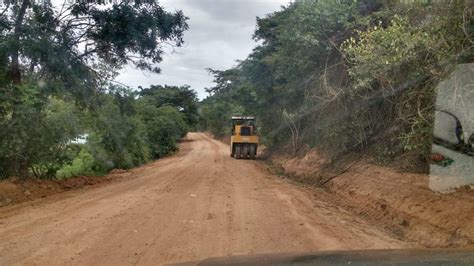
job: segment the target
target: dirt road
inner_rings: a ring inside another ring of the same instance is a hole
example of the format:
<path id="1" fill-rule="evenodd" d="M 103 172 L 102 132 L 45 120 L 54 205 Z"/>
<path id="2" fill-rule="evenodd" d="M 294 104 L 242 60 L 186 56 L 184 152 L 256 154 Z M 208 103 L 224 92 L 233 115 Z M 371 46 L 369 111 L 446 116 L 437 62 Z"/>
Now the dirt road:
<path id="1" fill-rule="evenodd" d="M 369 225 L 340 208 L 331 204 L 327 194 L 315 192 L 287 182 L 269 173 L 259 161 L 235 160 L 229 157 L 228 146 L 203 134 L 190 133 L 182 146 L 179 154 L 130 171 L 128 176 L 112 183 L 58 194 L 47 198 L 6 207 L 0 209 L 0 265 L 25 264 L 45 264 L 49 265 L 70 264 L 104 265 L 131 264 L 159 264 L 197 260 L 215 256 L 243 254 L 286 252 L 302 252 L 320 250 L 406 247 L 408 245 Z"/>

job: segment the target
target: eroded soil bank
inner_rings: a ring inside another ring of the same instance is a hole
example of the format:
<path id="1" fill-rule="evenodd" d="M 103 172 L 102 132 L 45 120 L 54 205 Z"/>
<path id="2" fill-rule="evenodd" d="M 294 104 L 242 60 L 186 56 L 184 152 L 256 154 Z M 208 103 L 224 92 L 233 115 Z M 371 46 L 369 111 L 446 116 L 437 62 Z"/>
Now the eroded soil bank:
<path id="1" fill-rule="evenodd" d="M 273 170 L 304 184 L 322 188 L 335 196 L 334 200 L 338 205 L 367 220 L 394 233 L 402 239 L 414 241 L 426 247 L 472 247 L 474 243 L 474 191 L 469 188 L 464 188 L 449 194 L 442 194 L 434 192 L 428 188 L 429 175 L 409 173 L 391 168 L 378 165 L 369 159 L 362 158 L 340 165 L 334 169 L 328 168 L 329 162 L 315 151 L 311 151 L 302 157 L 292 158 L 272 155 L 269 159 Z"/>
<path id="2" fill-rule="evenodd" d="M 113 180 L 119 179 L 129 175 L 129 171 L 119 169 L 115 169 L 105 176 L 80 176 L 62 180 L 45 180 L 30 178 L 23 180 L 21 180 L 15 177 L 0 181 L 0 207 L 23 202 L 31 201 L 40 198 L 45 198 L 52 195 L 63 192 L 92 186 L 96 186 L 103 183 L 108 183 Z"/>

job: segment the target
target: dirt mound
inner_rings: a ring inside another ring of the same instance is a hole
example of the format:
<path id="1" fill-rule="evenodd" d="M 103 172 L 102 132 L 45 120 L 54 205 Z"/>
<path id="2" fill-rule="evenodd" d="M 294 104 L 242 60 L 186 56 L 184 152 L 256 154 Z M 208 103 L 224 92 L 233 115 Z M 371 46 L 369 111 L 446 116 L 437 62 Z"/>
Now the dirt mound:
<path id="1" fill-rule="evenodd" d="M 347 206 L 354 206 L 360 209 L 359 214 L 370 218 L 380 223 L 389 225 L 388 229 L 393 230 L 405 238 L 416 240 L 429 247 L 443 247 L 472 245 L 474 241 L 474 191 L 457 192 L 449 195 L 436 193 L 428 189 L 428 176 L 420 174 L 412 174 L 400 173 L 388 168 L 366 164 L 361 164 L 356 166 L 350 171 L 332 180 L 328 185 L 329 189 L 346 198 L 348 202 Z"/>
<path id="2" fill-rule="evenodd" d="M 330 162 L 322 155 L 315 150 L 311 150 L 303 157 L 299 158 L 297 157 L 279 161 L 279 163 L 286 173 L 295 176 L 302 177 L 309 176 L 313 176 L 317 175 L 321 168 Z"/>
<path id="3" fill-rule="evenodd" d="M 53 194 L 69 190 L 81 188 L 86 186 L 90 186 L 106 182 L 127 175 L 128 171 L 120 169 L 112 170 L 107 176 L 99 177 L 101 176 L 80 176 L 62 180 L 44 180 L 29 178 L 25 180 L 21 180 L 15 177 L 10 178 L 6 180 L 0 181 L 0 207 L 12 204 L 31 200 L 39 198 L 43 198 Z"/>
<path id="4" fill-rule="evenodd" d="M 311 160 L 308 155 L 303 158 L 278 158 L 272 161 L 283 171 L 298 181 L 315 185 L 325 183 L 324 188 L 334 193 L 337 197 L 338 204 L 381 227 L 385 228 L 403 239 L 415 241 L 426 247 L 447 247 L 474 246 L 474 191 L 466 188 L 450 194 L 439 194 L 432 191 L 428 188 L 429 176 L 422 174 L 406 173 L 390 168 L 379 166 L 366 159 L 359 159 L 353 166 L 345 161 L 346 168 L 340 167 L 332 171 L 325 166 L 320 156 L 314 156 Z"/>

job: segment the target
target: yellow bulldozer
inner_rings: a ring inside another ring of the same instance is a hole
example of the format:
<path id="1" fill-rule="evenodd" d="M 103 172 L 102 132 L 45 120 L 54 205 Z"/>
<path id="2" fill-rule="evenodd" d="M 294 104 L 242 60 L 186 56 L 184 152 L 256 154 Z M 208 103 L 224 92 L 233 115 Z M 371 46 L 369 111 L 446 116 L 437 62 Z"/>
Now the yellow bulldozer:
<path id="1" fill-rule="evenodd" d="M 257 149 L 259 140 L 257 133 L 256 123 L 255 117 L 251 116 L 232 116 L 232 133 L 231 138 L 230 153 L 231 157 L 238 159 L 255 159 L 257 153 Z"/>

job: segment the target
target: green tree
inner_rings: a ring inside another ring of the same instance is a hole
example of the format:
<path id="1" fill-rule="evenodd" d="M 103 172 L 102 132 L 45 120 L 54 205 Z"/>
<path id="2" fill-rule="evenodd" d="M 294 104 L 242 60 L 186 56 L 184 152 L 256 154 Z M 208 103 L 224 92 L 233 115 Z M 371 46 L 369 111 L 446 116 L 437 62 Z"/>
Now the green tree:
<path id="1" fill-rule="evenodd" d="M 469 18 L 474 7 L 467 2 L 456 1 L 454 2 L 424 3 L 407 4 L 398 6 L 402 12 L 388 15 L 384 21 L 379 20 L 368 26 L 365 31 L 357 31 L 354 36 L 346 40 L 342 46 L 350 65 L 349 72 L 353 86 L 349 94 L 367 98 L 383 97 L 390 100 L 392 104 L 395 115 L 391 120 L 396 122 L 400 129 L 399 137 L 403 142 L 403 147 L 406 151 L 427 157 L 431 148 L 432 130 L 436 96 L 435 85 L 449 73 L 457 63 L 472 62 L 473 55 L 472 46 L 473 22 Z"/>
<path id="2" fill-rule="evenodd" d="M 177 141 L 187 134 L 188 127 L 185 120 L 185 115 L 177 110 L 177 108 L 170 106 L 156 106 L 153 98 L 145 96 L 137 100 L 136 106 L 137 110 L 144 124 L 151 153 L 154 158 L 160 158 L 169 154 L 169 153 L 177 150 Z"/>
<path id="3" fill-rule="evenodd" d="M 217 98 L 209 98 L 202 101 L 200 109 L 200 113 L 203 118 L 203 127 L 217 137 L 221 137 L 225 135 L 229 135 L 231 131 L 231 123 L 230 123 L 232 115 L 244 114 L 244 110 L 242 106 L 234 103 L 223 101 Z"/>
<path id="4" fill-rule="evenodd" d="M 130 128 L 139 128 L 140 121 L 124 111 L 125 106 L 114 106 L 108 96 L 103 107 L 102 87 L 116 75 L 118 70 L 125 65 L 132 65 L 141 70 L 159 72 L 157 65 L 162 59 L 164 46 L 180 46 L 183 42 L 183 32 L 188 28 L 187 19 L 181 11 L 171 12 L 166 11 L 154 1 L 134 2 L 124 2 L 107 6 L 97 6 L 94 2 L 81 1 L 69 5 L 65 3 L 60 9 L 53 8 L 51 4 L 26 0 L 10 2 L 0 13 L 0 95 L 2 99 L 0 106 L 0 121 L 3 125 L 0 156 L 4 175 L 28 175 L 28 169 L 34 165 L 37 169 L 36 153 L 43 149 L 41 158 L 55 157 L 55 153 L 44 147 L 48 143 L 71 138 L 70 131 L 55 135 L 43 134 L 47 123 L 61 121 L 48 120 L 46 108 L 49 100 L 55 98 L 68 102 L 73 102 L 97 111 L 104 111 L 98 119 L 110 124 L 94 123 L 99 141 L 104 144 L 108 152 L 118 151 L 117 157 L 113 159 L 114 164 L 125 167 L 144 161 L 147 157 L 138 133 Z M 121 136 L 110 136 L 105 133 L 113 129 L 120 129 L 121 120 L 113 121 L 115 119 L 125 118 L 125 133 L 115 133 Z M 130 143 L 125 143 L 125 137 L 131 137 Z M 131 143 L 139 138 L 138 144 Z M 129 155 L 135 151 L 139 154 Z M 128 145 L 140 146 L 134 148 Z"/>
<path id="5" fill-rule="evenodd" d="M 81 133 L 81 123 L 77 108 L 72 104 L 53 97 L 47 98 L 40 94 L 36 86 L 22 85 L 8 94 L 2 94 L 3 99 L 0 104 L 1 113 L 0 120 L 1 133 L 0 140 L 0 153 L 2 173 L 16 173 L 26 177 L 30 169 L 36 177 L 53 177 L 56 170 L 68 159 L 66 155 L 69 141 Z"/>
<path id="6" fill-rule="evenodd" d="M 235 67 L 225 70 L 209 70 L 215 78 L 216 86 L 206 90 L 211 94 L 200 105 L 202 127 L 218 135 L 223 134 L 229 111 L 236 107 L 240 112 L 257 115 L 261 138 L 269 149 L 282 148 L 294 154 L 315 147 L 330 157 L 365 148 L 374 144 L 384 143 L 386 154 L 410 154 L 426 156 L 431 145 L 432 116 L 434 105 L 435 85 L 458 63 L 473 62 L 473 52 L 472 45 L 474 26 L 472 18 L 473 6 L 469 1 L 348 1 L 321 0 L 317 1 L 294 1 L 280 10 L 258 19 L 254 39 L 260 43 L 245 60 L 239 62 Z"/>
<path id="7" fill-rule="evenodd" d="M 188 86 L 170 86 L 153 85 L 148 88 L 141 89 L 140 94 L 141 96 L 148 97 L 152 101 L 155 106 L 171 106 L 177 108 L 179 112 L 183 113 L 186 124 L 191 128 L 194 128 L 198 122 L 197 103 L 197 96 L 195 91 Z"/>
<path id="8" fill-rule="evenodd" d="M 108 94 L 102 95 L 96 110 L 90 113 L 90 119 L 89 117 L 91 131 L 88 140 L 88 145 L 90 153 L 95 157 L 98 162 L 98 171 L 103 172 L 115 168 L 120 168 L 127 169 L 142 164 L 150 159 L 150 150 L 144 124 L 134 109 L 132 92 L 112 90 Z"/>

